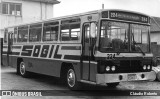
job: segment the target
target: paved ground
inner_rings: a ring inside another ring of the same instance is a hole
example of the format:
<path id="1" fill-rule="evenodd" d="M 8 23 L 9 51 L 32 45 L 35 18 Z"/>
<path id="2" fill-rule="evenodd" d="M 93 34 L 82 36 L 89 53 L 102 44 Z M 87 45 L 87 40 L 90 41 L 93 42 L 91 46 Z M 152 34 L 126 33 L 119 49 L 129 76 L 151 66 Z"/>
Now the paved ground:
<path id="1" fill-rule="evenodd" d="M 114 91 L 118 91 L 124 93 L 124 91 L 126 91 L 133 92 L 130 90 L 159 90 L 160 92 L 160 82 L 155 81 L 153 82 L 149 81 L 133 82 L 124 82 L 119 85 L 115 88 L 110 88 L 102 86 L 85 85 L 84 89 L 85 88 L 87 90 L 93 90 L 91 91 L 70 91 L 65 85 L 61 84 L 60 80 L 58 78 L 42 75 L 34 74 L 32 77 L 28 78 L 23 78 L 20 76 L 16 74 L 16 70 L 14 68 L 6 67 L 2 67 L 1 70 L 1 80 L 2 80 L 1 84 L 2 90 L 52 90 L 53 96 L 47 97 L 10 97 L 6 96 L 1 98 L 4 99 L 31 99 L 29 98 L 36 99 L 65 99 L 104 99 L 108 98 L 121 99 L 127 98 L 127 99 L 131 98 L 142 99 L 160 99 L 160 97 L 158 96 L 149 96 L 151 97 L 143 96 L 114 96 L 114 92 L 112 93 L 107 93 L 107 94 L 111 94 L 111 96 L 107 96 L 106 97 L 106 92 L 111 92 L 110 90 Z M 47 93 L 50 94 L 50 92 Z M 104 91 L 105 90 L 106 90 L 108 91 Z"/>

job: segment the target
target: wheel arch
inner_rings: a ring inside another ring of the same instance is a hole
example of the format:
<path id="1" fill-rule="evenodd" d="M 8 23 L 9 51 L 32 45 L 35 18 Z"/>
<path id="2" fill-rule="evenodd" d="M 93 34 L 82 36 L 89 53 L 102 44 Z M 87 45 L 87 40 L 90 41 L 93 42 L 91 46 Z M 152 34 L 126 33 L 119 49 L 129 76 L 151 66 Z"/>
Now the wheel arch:
<path id="1" fill-rule="evenodd" d="M 64 77 L 66 72 L 67 72 L 68 68 L 71 68 L 71 66 L 74 70 L 76 74 L 76 77 L 79 82 L 80 78 L 80 68 L 77 67 L 80 67 L 71 62 L 63 62 L 61 65 L 60 74 L 60 78 L 64 79 L 62 78 Z"/>
<path id="2" fill-rule="evenodd" d="M 20 64 L 23 60 L 23 58 L 18 57 L 17 60 L 17 65 L 16 70 L 17 68 L 17 74 L 20 74 L 19 67 L 20 69 Z"/>

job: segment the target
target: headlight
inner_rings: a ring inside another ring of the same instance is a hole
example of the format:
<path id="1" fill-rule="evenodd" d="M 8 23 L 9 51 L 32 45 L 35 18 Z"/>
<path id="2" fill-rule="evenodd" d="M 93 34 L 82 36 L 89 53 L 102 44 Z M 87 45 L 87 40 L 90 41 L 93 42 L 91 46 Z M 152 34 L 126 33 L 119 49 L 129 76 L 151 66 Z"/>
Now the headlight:
<path id="1" fill-rule="evenodd" d="M 148 70 L 152 68 L 151 67 L 149 64 L 147 67 Z"/>
<path id="2" fill-rule="evenodd" d="M 107 66 L 106 69 L 106 71 L 110 71 L 110 66 Z"/>
<path id="3" fill-rule="evenodd" d="M 146 70 L 147 68 L 147 66 L 145 64 L 143 67 L 143 70 Z"/>
<path id="4" fill-rule="evenodd" d="M 115 71 L 116 67 L 114 66 L 112 66 L 111 69 L 113 71 Z"/>

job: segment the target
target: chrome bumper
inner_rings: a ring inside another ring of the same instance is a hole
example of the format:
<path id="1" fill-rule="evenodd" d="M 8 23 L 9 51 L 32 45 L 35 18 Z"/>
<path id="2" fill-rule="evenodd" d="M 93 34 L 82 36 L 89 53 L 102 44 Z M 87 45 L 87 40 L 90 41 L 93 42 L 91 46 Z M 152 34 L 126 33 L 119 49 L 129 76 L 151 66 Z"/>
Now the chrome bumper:
<path id="1" fill-rule="evenodd" d="M 155 80 L 156 76 L 155 72 L 153 71 L 149 72 L 145 72 L 135 73 L 124 73 L 110 74 L 96 74 L 96 84 L 101 84 L 112 83 L 116 82 L 129 81 L 135 81 L 144 80 L 148 80 L 152 81 Z"/>

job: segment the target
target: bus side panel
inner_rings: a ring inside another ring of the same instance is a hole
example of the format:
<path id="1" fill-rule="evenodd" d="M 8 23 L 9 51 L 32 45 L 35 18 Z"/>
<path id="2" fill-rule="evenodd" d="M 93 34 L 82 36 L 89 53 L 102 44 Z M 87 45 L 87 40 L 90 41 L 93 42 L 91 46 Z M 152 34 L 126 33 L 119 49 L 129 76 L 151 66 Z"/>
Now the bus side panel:
<path id="1" fill-rule="evenodd" d="M 96 78 L 97 70 L 97 64 L 91 63 L 90 66 L 91 64 L 90 69 L 90 81 L 95 82 L 96 82 Z"/>
<path id="2" fill-rule="evenodd" d="M 8 55 L 4 54 L 2 56 L 2 64 L 3 66 L 7 66 L 8 65 L 7 60 L 7 56 Z"/>
<path id="3" fill-rule="evenodd" d="M 27 71 L 29 71 L 42 74 L 53 76 L 60 77 L 60 73 L 61 65 L 62 62 L 58 60 L 49 60 L 45 59 L 31 58 L 23 58 L 23 59 L 25 63 L 27 68 L 26 67 Z"/>
<path id="4" fill-rule="evenodd" d="M 17 56 L 11 56 L 10 54 L 9 59 L 10 57 L 9 66 L 16 68 L 17 66 Z"/>
<path id="5" fill-rule="evenodd" d="M 82 72 L 83 70 L 82 75 L 82 79 L 87 80 L 89 80 L 89 63 L 83 63 L 83 67 Z"/>
<path id="6" fill-rule="evenodd" d="M 92 63 L 91 62 L 89 67 L 89 63 L 83 63 L 83 67 L 82 71 L 83 69 L 82 75 L 82 79 L 87 80 L 94 82 L 96 81 L 97 65 L 98 64 Z"/>
<path id="7" fill-rule="evenodd" d="M 73 62 L 75 63 L 72 62 L 76 75 L 77 81 L 80 81 L 81 79 L 81 66 L 80 62 L 75 62 L 77 63 Z"/>

